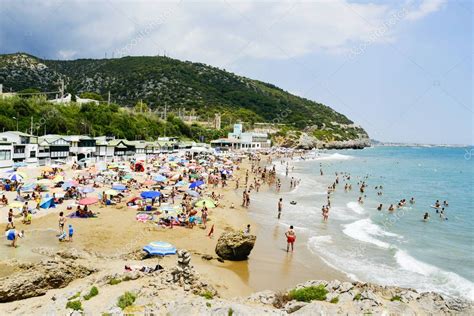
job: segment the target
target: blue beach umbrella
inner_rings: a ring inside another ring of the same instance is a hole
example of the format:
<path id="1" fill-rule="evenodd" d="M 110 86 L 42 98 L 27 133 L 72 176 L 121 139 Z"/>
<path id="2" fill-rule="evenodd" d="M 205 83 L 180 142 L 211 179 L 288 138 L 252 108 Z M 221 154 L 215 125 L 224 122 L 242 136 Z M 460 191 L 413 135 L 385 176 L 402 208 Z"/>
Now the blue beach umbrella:
<path id="1" fill-rule="evenodd" d="M 204 182 L 200 180 L 199 180 L 197 181 L 196 181 L 190 184 L 189 188 L 192 189 L 200 186 L 204 184 Z"/>
<path id="2" fill-rule="evenodd" d="M 187 184 L 187 182 L 185 181 L 180 181 L 176 183 L 175 186 L 175 187 L 179 187 L 186 186 Z"/>
<path id="3" fill-rule="evenodd" d="M 156 255 L 160 256 L 171 255 L 176 254 L 176 249 L 172 244 L 165 242 L 160 241 L 156 241 L 150 243 L 142 249 L 150 255 Z"/>
<path id="4" fill-rule="evenodd" d="M 13 164 L 13 168 L 16 168 L 23 167 L 27 166 L 27 164 L 23 162 L 16 162 Z"/>
<path id="5" fill-rule="evenodd" d="M 126 190 L 126 186 L 122 184 L 114 184 L 112 187 L 112 189 L 119 191 L 123 191 Z"/>
<path id="6" fill-rule="evenodd" d="M 162 194 L 160 192 L 156 191 L 146 191 L 141 193 L 141 197 L 145 199 L 153 199 L 158 197 Z"/>
<path id="7" fill-rule="evenodd" d="M 167 178 L 165 176 L 161 175 L 157 175 L 153 177 L 153 180 L 157 182 L 163 182 L 167 180 Z"/>

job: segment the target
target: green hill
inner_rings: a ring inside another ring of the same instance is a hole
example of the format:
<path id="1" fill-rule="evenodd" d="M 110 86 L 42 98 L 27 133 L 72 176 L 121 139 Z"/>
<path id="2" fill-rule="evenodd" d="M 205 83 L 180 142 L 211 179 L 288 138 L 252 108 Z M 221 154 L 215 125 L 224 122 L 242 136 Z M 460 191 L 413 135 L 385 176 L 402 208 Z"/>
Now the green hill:
<path id="1" fill-rule="evenodd" d="M 32 88 L 42 91 L 58 91 L 60 78 L 64 80 L 67 92 L 77 95 L 86 92 L 94 92 L 106 99 L 109 91 L 113 102 L 125 107 L 132 107 L 141 99 L 152 109 L 161 109 L 166 105 L 170 111 L 178 111 L 178 108 L 186 108 L 187 114 L 193 113 L 203 120 L 217 113 L 221 114 L 224 126 L 240 120 L 250 125 L 257 122 L 264 122 L 286 124 L 286 128 L 300 130 L 311 128 L 312 135 L 322 140 L 350 140 L 368 137 L 363 128 L 355 127 L 347 117 L 322 104 L 293 95 L 273 85 L 239 76 L 220 69 L 199 63 L 185 62 L 165 57 L 125 57 L 118 59 L 82 59 L 69 61 L 43 60 L 27 54 L 0 55 L 0 79 L 5 91 L 19 91 Z"/>

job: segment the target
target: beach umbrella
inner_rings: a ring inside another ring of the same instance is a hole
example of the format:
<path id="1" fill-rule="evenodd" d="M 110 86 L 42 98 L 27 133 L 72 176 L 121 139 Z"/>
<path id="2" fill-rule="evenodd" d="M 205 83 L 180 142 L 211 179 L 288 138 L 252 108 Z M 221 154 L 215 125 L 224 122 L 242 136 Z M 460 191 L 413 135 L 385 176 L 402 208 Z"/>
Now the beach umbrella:
<path id="1" fill-rule="evenodd" d="M 104 192 L 106 195 L 116 196 L 115 195 L 119 194 L 119 192 L 115 190 L 111 189 L 107 190 Z"/>
<path id="2" fill-rule="evenodd" d="M 52 172 L 53 170 L 54 169 L 50 166 L 45 166 L 40 169 L 44 172 Z"/>
<path id="3" fill-rule="evenodd" d="M 118 165 L 115 163 L 111 163 L 113 164 L 109 164 L 107 168 L 109 169 L 113 169 L 118 168 Z"/>
<path id="4" fill-rule="evenodd" d="M 176 183 L 175 186 L 178 187 L 186 186 L 188 183 L 185 181 L 180 181 Z"/>
<path id="5" fill-rule="evenodd" d="M 209 199 L 204 199 L 199 201 L 194 205 L 198 207 L 203 207 L 204 205 L 209 208 L 215 208 L 216 206 L 214 201 Z"/>
<path id="6" fill-rule="evenodd" d="M 10 203 L 9 206 L 11 208 L 22 208 L 23 205 L 24 204 L 18 201 L 14 201 Z"/>
<path id="7" fill-rule="evenodd" d="M 65 182 L 64 182 L 62 186 L 61 186 L 63 190 L 66 190 L 71 187 L 77 187 L 78 185 L 79 184 L 75 181 L 69 180 Z"/>
<path id="8" fill-rule="evenodd" d="M 13 164 L 13 168 L 15 168 L 24 167 L 28 165 L 24 162 L 16 162 Z"/>
<path id="9" fill-rule="evenodd" d="M 167 178 L 165 176 L 161 175 L 157 175 L 153 177 L 153 181 L 154 180 L 158 182 L 163 182 L 167 180 Z"/>
<path id="10" fill-rule="evenodd" d="M 145 185 L 151 185 L 155 183 L 156 181 L 148 179 L 149 180 L 146 180 L 142 183 Z"/>
<path id="11" fill-rule="evenodd" d="M 27 183 L 29 184 L 25 184 L 21 186 L 20 191 L 25 192 L 30 192 L 34 191 L 35 185 L 34 183 Z"/>
<path id="12" fill-rule="evenodd" d="M 155 255 L 162 256 L 176 254 L 176 249 L 172 244 L 165 242 L 160 241 L 156 241 L 150 243 L 142 249 L 150 255 Z"/>
<path id="13" fill-rule="evenodd" d="M 7 178 L 11 181 L 20 181 L 27 177 L 26 176 L 24 173 L 20 172 L 13 172 L 15 173 L 11 173 Z"/>
<path id="14" fill-rule="evenodd" d="M 156 191 L 146 191 L 141 193 L 141 197 L 147 199 L 153 199 L 158 197 L 162 194 L 160 192 Z"/>
<path id="15" fill-rule="evenodd" d="M 198 187 L 204 184 L 204 182 L 200 180 L 199 180 L 197 181 L 196 181 L 190 184 L 189 187 L 191 189 Z"/>
<path id="16" fill-rule="evenodd" d="M 122 191 L 126 190 L 126 186 L 122 184 L 113 184 L 112 187 L 113 190 Z"/>
<path id="17" fill-rule="evenodd" d="M 57 183 L 60 182 L 64 181 L 64 177 L 60 175 L 56 175 L 53 179 L 53 182 Z"/>
<path id="18" fill-rule="evenodd" d="M 98 198 L 96 197 L 89 197 L 79 200 L 79 204 L 82 205 L 89 205 L 94 204 L 98 202 Z"/>
<path id="19" fill-rule="evenodd" d="M 91 193 L 95 191 L 94 188 L 87 186 L 89 187 L 85 187 L 79 188 L 80 191 L 87 194 L 87 193 Z"/>
<path id="20" fill-rule="evenodd" d="M 132 179 L 134 177 L 130 174 L 127 174 L 123 176 L 123 179 L 128 180 Z"/>
<path id="21" fill-rule="evenodd" d="M 186 193 L 191 196 L 194 197 L 198 197 L 201 195 L 197 192 L 192 190 L 187 190 Z"/>

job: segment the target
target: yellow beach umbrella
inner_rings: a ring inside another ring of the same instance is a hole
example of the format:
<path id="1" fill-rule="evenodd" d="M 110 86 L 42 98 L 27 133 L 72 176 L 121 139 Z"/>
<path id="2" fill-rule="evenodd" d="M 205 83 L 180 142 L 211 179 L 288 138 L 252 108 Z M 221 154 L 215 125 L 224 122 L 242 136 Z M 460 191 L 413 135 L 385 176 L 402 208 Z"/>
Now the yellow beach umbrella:
<path id="1" fill-rule="evenodd" d="M 108 195 L 114 196 L 117 195 L 119 192 L 118 191 L 111 189 L 107 190 L 106 189 L 105 194 Z"/>
<path id="2" fill-rule="evenodd" d="M 64 177 L 60 175 L 56 175 L 58 176 L 55 176 L 53 180 L 55 183 L 59 182 L 64 181 Z"/>
<path id="3" fill-rule="evenodd" d="M 204 199 L 199 201 L 194 205 L 198 207 L 203 207 L 204 205 L 209 208 L 215 208 L 216 206 L 214 201 L 210 199 Z"/>
<path id="4" fill-rule="evenodd" d="M 44 172 L 49 172 L 53 171 L 53 168 L 50 166 L 44 166 L 41 170 Z"/>

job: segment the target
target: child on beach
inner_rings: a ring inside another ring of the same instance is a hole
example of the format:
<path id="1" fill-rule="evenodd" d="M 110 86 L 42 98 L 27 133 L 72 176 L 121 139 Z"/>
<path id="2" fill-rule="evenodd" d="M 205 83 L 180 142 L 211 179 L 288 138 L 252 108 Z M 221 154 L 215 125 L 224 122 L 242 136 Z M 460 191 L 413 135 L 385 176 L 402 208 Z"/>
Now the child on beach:
<path id="1" fill-rule="evenodd" d="M 73 227 L 70 223 L 68 227 L 69 228 L 68 231 L 68 237 L 69 237 L 68 241 L 71 242 L 73 241 L 73 237 L 74 231 Z"/>

